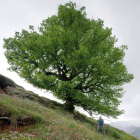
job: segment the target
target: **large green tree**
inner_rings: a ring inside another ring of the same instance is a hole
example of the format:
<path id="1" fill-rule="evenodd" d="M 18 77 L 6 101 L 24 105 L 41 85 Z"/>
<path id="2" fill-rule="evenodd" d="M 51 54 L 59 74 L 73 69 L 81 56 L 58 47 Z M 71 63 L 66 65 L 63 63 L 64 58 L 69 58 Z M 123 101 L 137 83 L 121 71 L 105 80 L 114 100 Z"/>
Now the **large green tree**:
<path id="1" fill-rule="evenodd" d="M 52 92 L 56 97 L 65 101 L 65 106 L 68 110 L 73 112 L 75 105 L 81 107 L 90 113 L 97 112 L 103 115 L 115 117 L 123 113 L 123 110 L 118 110 L 118 106 L 120 103 L 119 97 L 120 99 L 123 95 L 123 90 L 122 85 L 129 82 L 133 79 L 133 75 L 128 73 L 126 67 L 123 63 L 123 59 L 125 55 L 124 49 L 127 49 L 127 46 L 123 45 L 119 47 L 114 46 L 117 40 L 112 34 L 112 30 L 109 28 L 105 28 L 102 20 L 98 19 L 99 20 L 89 19 L 86 16 L 85 7 L 82 7 L 78 10 L 75 3 L 69 2 L 64 5 L 60 5 L 58 9 L 58 13 L 48 18 L 42 22 L 38 32 L 35 31 L 33 26 L 29 26 L 30 31 L 22 30 L 22 33 L 16 32 L 14 38 L 4 39 L 4 47 L 6 50 L 5 54 L 9 64 L 11 65 L 9 69 L 18 73 L 21 77 L 25 78 L 28 82 L 39 88 L 48 90 Z"/>

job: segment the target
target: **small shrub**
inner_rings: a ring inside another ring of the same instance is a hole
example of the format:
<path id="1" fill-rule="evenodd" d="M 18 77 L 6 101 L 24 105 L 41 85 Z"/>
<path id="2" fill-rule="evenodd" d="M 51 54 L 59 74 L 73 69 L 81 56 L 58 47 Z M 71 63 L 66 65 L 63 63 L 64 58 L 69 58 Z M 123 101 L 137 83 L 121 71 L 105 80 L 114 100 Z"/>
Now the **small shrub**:
<path id="1" fill-rule="evenodd" d="M 39 116 L 35 116 L 31 118 L 31 123 L 33 124 L 37 123 L 44 122 L 42 118 Z"/>
<path id="2" fill-rule="evenodd" d="M 120 136 L 117 132 L 113 131 L 111 131 L 111 136 L 118 139 L 120 138 Z"/>

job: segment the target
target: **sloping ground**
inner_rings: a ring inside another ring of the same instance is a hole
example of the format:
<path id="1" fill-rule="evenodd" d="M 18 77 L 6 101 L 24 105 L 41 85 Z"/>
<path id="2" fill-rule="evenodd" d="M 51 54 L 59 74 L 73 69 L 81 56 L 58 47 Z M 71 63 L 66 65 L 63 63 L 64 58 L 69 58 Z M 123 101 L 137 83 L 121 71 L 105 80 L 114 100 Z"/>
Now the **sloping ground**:
<path id="1" fill-rule="evenodd" d="M 1 95 L 0 96 L 0 111 L 1 117 L 6 117 L 10 119 L 16 120 L 17 124 L 16 128 L 13 123 L 10 127 L 15 127 L 15 131 L 12 131 L 8 133 L 6 132 L 5 134 L 4 129 L 5 131 L 9 123 L 6 121 L 2 123 L 1 122 L 0 135 L 0 139 L 6 140 L 7 139 L 26 139 L 26 140 L 30 138 L 40 140 L 72 140 L 104 140 L 118 140 L 116 139 L 123 140 L 130 139 L 135 140 L 135 138 L 123 132 L 108 125 L 105 126 L 106 130 L 106 134 L 104 137 L 101 133 L 97 133 L 96 128 L 95 130 L 95 125 L 97 121 L 91 118 L 85 118 L 85 122 L 82 122 L 73 118 L 73 115 L 68 112 L 61 107 L 59 106 L 55 106 L 55 108 L 50 107 L 46 107 L 39 103 L 35 101 L 32 101 L 28 99 L 23 99 L 15 96 Z M 21 126 L 24 126 L 24 128 L 22 132 Z M 26 120 L 27 116 L 31 119 Z M 17 132 L 18 128 L 19 127 L 20 132 Z M 29 129 L 24 129 L 27 128 Z"/>
<path id="2" fill-rule="evenodd" d="M 65 110 L 62 104 L 56 102 L 43 97 L 41 97 L 34 93 L 26 90 L 22 87 L 16 84 L 10 79 L 0 74 L 0 140 L 16 140 L 22 139 L 27 140 L 29 139 L 36 140 L 118 140 L 126 140 L 128 139 L 135 140 L 137 139 L 124 132 L 114 128 L 108 125 L 105 125 L 105 130 L 106 134 L 104 137 L 101 133 L 97 133 L 96 128 L 97 121 L 91 118 L 89 118 L 84 115 L 77 112 L 76 111 L 74 115 Z"/>

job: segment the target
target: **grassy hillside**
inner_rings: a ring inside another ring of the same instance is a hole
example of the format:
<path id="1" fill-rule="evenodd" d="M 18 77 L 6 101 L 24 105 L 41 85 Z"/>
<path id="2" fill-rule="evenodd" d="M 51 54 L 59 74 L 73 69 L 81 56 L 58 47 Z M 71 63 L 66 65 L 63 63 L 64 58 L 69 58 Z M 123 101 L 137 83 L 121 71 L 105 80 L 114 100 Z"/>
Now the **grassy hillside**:
<path id="1" fill-rule="evenodd" d="M 47 107 L 37 101 L 24 98 L 25 99 L 14 96 L 2 95 L 0 95 L 0 119 L 1 117 L 0 124 L 0 139 L 4 140 L 8 140 L 12 139 L 17 140 L 21 139 L 26 140 L 47 140 L 101 140 L 126 140 L 128 139 L 135 140 L 137 139 L 128 134 L 124 132 L 114 128 L 108 125 L 105 125 L 106 135 L 104 136 L 100 133 L 97 132 L 95 126 L 97 123 L 97 121 L 91 118 L 86 117 L 84 121 L 79 121 L 78 119 L 74 119 L 72 114 L 71 114 L 62 108 L 64 107 L 56 106 L 49 106 Z M 84 118 L 85 116 L 81 114 L 78 115 Z M 8 131 L 12 129 L 17 131 L 12 131 Z"/>

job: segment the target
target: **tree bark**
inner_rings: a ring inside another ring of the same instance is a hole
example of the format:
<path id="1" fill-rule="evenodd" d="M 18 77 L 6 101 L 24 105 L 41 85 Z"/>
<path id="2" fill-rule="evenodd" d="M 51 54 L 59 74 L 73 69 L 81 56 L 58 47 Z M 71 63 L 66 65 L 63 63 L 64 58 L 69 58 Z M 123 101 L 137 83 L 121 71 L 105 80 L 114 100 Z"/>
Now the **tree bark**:
<path id="1" fill-rule="evenodd" d="M 74 105 L 73 100 L 72 98 L 67 98 L 65 104 L 65 109 L 72 113 L 74 113 L 74 109 L 75 109 Z"/>

